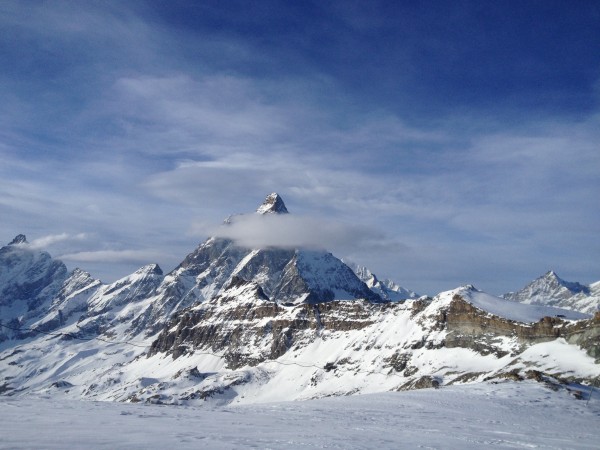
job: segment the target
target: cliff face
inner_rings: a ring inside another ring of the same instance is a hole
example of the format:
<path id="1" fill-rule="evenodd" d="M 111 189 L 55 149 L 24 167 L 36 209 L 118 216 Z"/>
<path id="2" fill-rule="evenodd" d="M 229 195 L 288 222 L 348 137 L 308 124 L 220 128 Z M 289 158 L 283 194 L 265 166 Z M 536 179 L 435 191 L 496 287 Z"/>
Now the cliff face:
<path id="1" fill-rule="evenodd" d="M 239 278 L 234 278 L 231 284 L 224 294 L 187 310 L 178 315 L 168 324 L 152 344 L 148 356 L 163 353 L 171 354 L 175 359 L 199 348 L 224 355 L 228 368 L 234 369 L 247 365 L 253 366 L 266 360 L 279 358 L 290 348 L 310 341 L 319 331 L 344 332 L 362 329 L 373 323 L 373 310 L 387 308 L 384 304 L 376 305 L 366 301 L 344 302 L 336 301 L 318 304 L 303 304 L 295 306 L 286 306 L 270 301 L 259 286 Z"/>
<path id="2" fill-rule="evenodd" d="M 596 312 L 593 318 L 586 321 L 581 321 L 577 323 L 565 326 L 565 331 L 560 335 L 565 338 L 569 343 L 577 345 L 585 349 L 589 355 L 595 358 L 596 363 L 600 363 L 600 312 Z"/>
<path id="3" fill-rule="evenodd" d="M 444 321 L 448 332 L 446 339 L 446 346 L 470 348 L 482 353 L 493 353 L 498 356 L 504 356 L 508 352 L 496 345 L 503 337 L 516 339 L 516 345 L 512 353 L 515 354 L 536 343 L 551 341 L 562 337 L 568 342 L 579 346 L 585 349 L 587 353 L 598 361 L 600 357 L 600 314 L 596 313 L 592 318 L 575 322 L 565 320 L 559 317 L 544 317 L 534 323 L 522 323 L 490 314 L 472 305 L 457 294 L 453 298 L 442 321 Z"/>

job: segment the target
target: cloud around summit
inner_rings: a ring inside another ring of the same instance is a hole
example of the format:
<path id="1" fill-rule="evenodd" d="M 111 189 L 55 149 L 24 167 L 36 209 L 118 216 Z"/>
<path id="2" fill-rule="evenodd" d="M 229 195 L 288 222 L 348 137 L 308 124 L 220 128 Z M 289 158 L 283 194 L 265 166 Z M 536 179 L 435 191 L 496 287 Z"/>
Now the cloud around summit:
<path id="1" fill-rule="evenodd" d="M 244 214 L 230 217 L 226 223 L 208 230 L 210 234 L 219 237 L 233 240 L 236 245 L 252 249 L 259 248 L 270 248 L 327 250 L 343 254 L 369 249 L 382 252 L 398 252 L 404 250 L 405 246 L 386 237 L 384 233 L 373 228 L 365 226 L 346 224 L 336 220 L 319 217 L 301 216 L 290 214 Z"/>

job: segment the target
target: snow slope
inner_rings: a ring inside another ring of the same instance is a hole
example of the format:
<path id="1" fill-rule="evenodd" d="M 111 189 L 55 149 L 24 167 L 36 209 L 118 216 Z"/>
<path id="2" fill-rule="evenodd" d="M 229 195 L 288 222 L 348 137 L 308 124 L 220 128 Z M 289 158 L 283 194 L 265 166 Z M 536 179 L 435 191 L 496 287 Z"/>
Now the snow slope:
<path id="1" fill-rule="evenodd" d="M 304 449 L 309 448 L 357 449 L 439 448 L 452 449 L 477 449 L 490 446 L 498 448 L 597 449 L 599 440 L 600 393 L 597 389 L 588 403 L 585 399 L 589 391 L 584 388 L 584 400 L 577 400 L 565 390 L 553 391 L 533 382 L 514 383 L 505 382 L 496 384 L 488 383 L 406 392 L 331 398 L 301 402 L 277 403 L 221 408 L 202 408 L 73 401 L 42 397 L 16 398 L 0 397 L 0 448 L 23 449 L 35 448 L 56 449 L 94 448 L 161 449 L 167 448 L 190 449 L 204 448 L 217 449 L 266 448 Z"/>

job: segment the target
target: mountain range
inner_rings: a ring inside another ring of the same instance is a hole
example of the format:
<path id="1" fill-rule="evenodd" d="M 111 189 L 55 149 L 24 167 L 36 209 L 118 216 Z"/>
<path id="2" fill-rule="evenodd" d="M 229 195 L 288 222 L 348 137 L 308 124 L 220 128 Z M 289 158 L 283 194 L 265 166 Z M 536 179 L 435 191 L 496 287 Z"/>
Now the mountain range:
<path id="1" fill-rule="evenodd" d="M 49 394 L 74 398 L 180 404 L 213 402 L 221 404 L 307 398 L 468 383 L 492 379 L 533 379 L 555 385 L 589 383 L 600 375 L 600 282 L 587 286 L 563 281 L 552 271 L 517 292 L 495 297 L 468 285 L 430 297 L 419 295 L 391 281 L 381 281 L 366 268 L 344 262 L 325 250 L 298 248 L 245 248 L 231 239 L 214 236 L 199 245 L 172 271 L 165 274 L 157 264 L 149 264 L 112 284 L 104 284 L 80 268 L 69 272 L 63 263 L 30 246 L 22 234 L 0 249 L 0 393 L 7 395 Z M 280 195 L 269 194 L 255 215 L 290 214 Z M 233 215 L 222 226 L 227 227 L 237 218 Z"/>

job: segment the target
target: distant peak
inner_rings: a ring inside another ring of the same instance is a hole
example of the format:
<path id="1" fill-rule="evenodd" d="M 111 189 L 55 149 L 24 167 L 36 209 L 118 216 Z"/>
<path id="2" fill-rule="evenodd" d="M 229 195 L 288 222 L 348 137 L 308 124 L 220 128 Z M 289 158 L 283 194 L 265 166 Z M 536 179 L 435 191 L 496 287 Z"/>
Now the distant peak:
<path id="1" fill-rule="evenodd" d="M 282 214 L 289 213 L 284 203 L 282 198 L 276 193 L 270 193 L 256 211 L 260 214 Z"/>
<path id="2" fill-rule="evenodd" d="M 8 244 L 11 245 L 15 245 L 27 243 L 26 236 L 23 234 L 19 234 Z"/>
<path id="3" fill-rule="evenodd" d="M 542 278 L 549 280 L 555 280 L 560 282 L 563 280 L 552 270 L 551 270 L 547 272 Z"/>
<path id="4" fill-rule="evenodd" d="M 144 266 L 137 270 L 136 273 L 141 274 L 146 274 L 163 275 L 163 272 L 159 265 L 155 263 L 151 263 Z"/>

